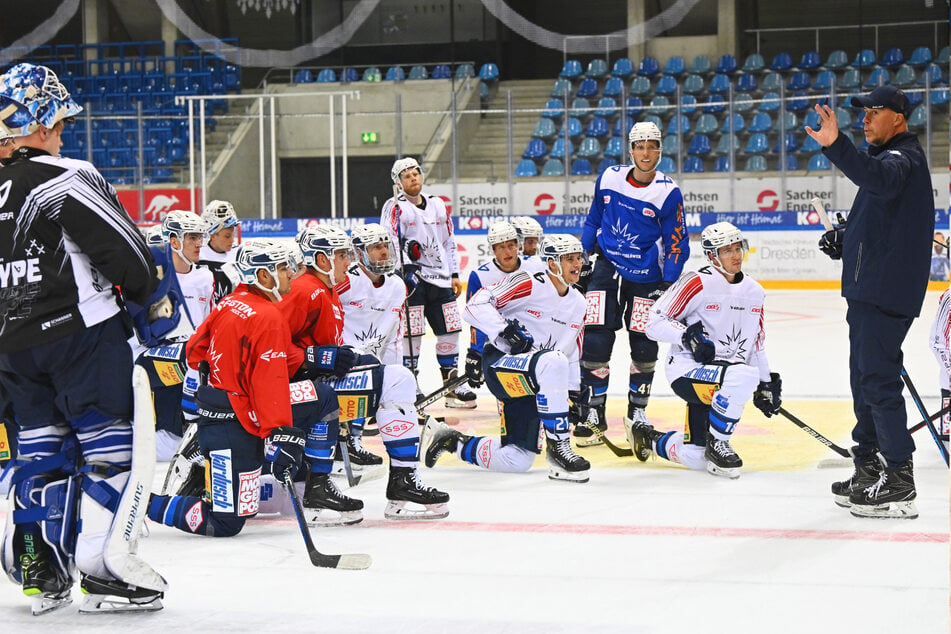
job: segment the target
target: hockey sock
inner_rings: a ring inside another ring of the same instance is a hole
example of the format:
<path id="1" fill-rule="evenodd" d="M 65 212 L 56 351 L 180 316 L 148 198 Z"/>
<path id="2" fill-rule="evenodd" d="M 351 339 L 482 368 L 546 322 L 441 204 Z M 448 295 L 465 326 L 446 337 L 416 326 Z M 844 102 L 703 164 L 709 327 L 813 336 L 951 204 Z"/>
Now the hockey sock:
<path id="1" fill-rule="evenodd" d="M 419 427 L 414 411 L 412 416 L 403 415 L 399 410 L 379 409 L 377 415 L 378 428 L 386 451 L 390 459 L 390 467 L 405 467 L 414 468 L 418 465 Z"/>
<path id="2" fill-rule="evenodd" d="M 629 376 L 629 389 L 628 398 L 629 402 L 628 417 L 632 416 L 631 408 L 646 408 L 650 397 L 654 372 L 639 372 L 632 366 L 632 370 Z"/>
<path id="3" fill-rule="evenodd" d="M 152 521 L 187 532 L 204 535 L 210 534 L 209 521 L 211 517 L 211 508 L 207 503 L 203 503 L 201 498 L 190 496 L 175 496 L 153 495 L 150 500 L 147 511 L 147 515 Z"/>
<path id="4" fill-rule="evenodd" d="M 708 433 L 712 433 L 717 439 L 721 440 L 728 441 L 733 432 L 739 419 L 732 419 L 722 415 L 711 409 L 708 416 L 710 427 Z"/>
<path id="5" fill-rule="evenodd" d="M 472 437 L 464 443 L 460 443 L 457 447 L 456 454 L 459 459 L 474 465 L 485 467 L 487 465 L 480 463 L 478 456 L 480 443 L 487 438 L 483 437 Z"/>
<path id="6" fill-rule="evenodd" d="M 654 449 L 656 454 L 660 457 L 666 460 L 673 461 L 668 452 L 668 446 L 671 442 L 676 432 L 671 431 L 666 433 L 654 443 Z"/>
<path id="7" fill-rule="evenodd" d="M 311 465 L 311 471 L 315 473 L 328 473 L 332 472 L 334 452 L 339 434 L 339 422 L 336 418 L 329 421 L 319 421 L 312 425 L 307 435 L 305 447 L 305 456 Z"/>
<path id="8" fill-rule="evenodd" d="M 568 414 L 567 412 L 558 414 L 548 414 L 540 417 L 541 422 L 547 436 L 555 440 L 560 440 L 568 437 L 569 429 Z"/>

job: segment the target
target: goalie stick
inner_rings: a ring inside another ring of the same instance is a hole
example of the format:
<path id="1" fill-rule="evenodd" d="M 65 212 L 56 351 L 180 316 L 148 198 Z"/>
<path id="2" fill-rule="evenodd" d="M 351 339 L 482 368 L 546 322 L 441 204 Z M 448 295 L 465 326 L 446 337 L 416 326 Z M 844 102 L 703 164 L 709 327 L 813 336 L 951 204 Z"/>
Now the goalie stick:
<path id="1" fill-rule="evenodd" d="M 782 415 L 818 441 L 843 457 L 848 458 L 854 457 L 851 451 L 835 444 L 830 440 L 812 428 L 804 422 L 780 406 L 778 413 Z"/>
<path id="2" fill-rule="evenodd" d="M 306 522 L 301 502 L 289 472 L 285 472 L 283 482 L 292 501 L 297 521 L 302 534 L 310 561 L 315 566 L 319 567 L 358 570 L 367 569 L 372 563 L 372 557 L 367 554 L 352 554 L 330 555 L 321 553 L 316 549 Z"/>

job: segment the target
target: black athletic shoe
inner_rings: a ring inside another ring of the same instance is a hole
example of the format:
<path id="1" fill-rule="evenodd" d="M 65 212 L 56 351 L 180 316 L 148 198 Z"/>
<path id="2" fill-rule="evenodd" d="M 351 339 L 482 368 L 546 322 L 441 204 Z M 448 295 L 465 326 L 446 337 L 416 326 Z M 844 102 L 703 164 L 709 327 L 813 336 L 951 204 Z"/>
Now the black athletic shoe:
<path id="1" fill-rule="evenodd" d="M 917 519 L 918 512 L 914 502 L 916 498 L 916 490 L 913 475 L 913 461 L 910 457 L 896 469 L 886 468 L 875 483 L 865 488 L 853 491 L 849 498 L 852 515 L 859 517 Z"/>
<path id="2" fill-rule="evenodd" d="M 729 440 L 720 440 L 708 431 L 706 442 L 705 455 L 707 462 L 707 471 L 713 475 L 722 476 L 734 479 L 739 477 L 739 470 L 743 464 L 742 460 L 736 453 L 730 444 Z"/>
<path id="3" fill-rule="evenodd" d="M 884 470 L 882 464 L 876 454 L 869 458 L 861 461 L 856 464 L 852 475 L 847 480 L 835 482 L 831 485 L 831 490 L 835 498 L 835 503 L 844 508 L 851 508 L 850 496 L 854 493 L 871 486 L 877 482 Z"/>

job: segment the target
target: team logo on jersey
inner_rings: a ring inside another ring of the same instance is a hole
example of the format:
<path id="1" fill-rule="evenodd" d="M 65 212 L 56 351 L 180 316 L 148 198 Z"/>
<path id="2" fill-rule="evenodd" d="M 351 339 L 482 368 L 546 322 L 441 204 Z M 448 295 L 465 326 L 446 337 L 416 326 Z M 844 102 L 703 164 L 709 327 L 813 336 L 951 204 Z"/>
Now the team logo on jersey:
<path id="1" fill-rule="evenodd" d="M 763 312 L 763 308 L 760 306 L 755 306 L 750 308 L 750 312 L 754 314 L 760 314 Z"/>
<path id="2" fill-rule="evenodd" d="M 259 468 L 254 471 L 249 472 L 239 473 L 238 509 L 237 516 L 248 516 L 257 514 L 259 506 L 260 496 L 260 481 L 261 469 Z"/>
<path id="3" fill-rule="evenodd" d="M 723 339 L 717 339 L 719 344 L 727 348 L 727 352 L 726 357 L 736 356 L 740 358 L 745 359 L 748 352 L 745 346 L 747 342 L 747 338 L 741 338 L 742 332 L 737 330 L 734 324 L 730 333 L 726 335 Z"/>
<path id="4" fill-rule="evenodd" d="M 651 209 L 646 207 L 642 210 L 642 214 L 646 217 L 653 218 L 657 217 L 656 216 L 655 212 Z"/>
<path id="5" fill-rule="evenodd" d="M 234 512 L 234 504 L 233 485 L 231 472 L 232 468 L 232 460 L 231 449 L 225 450 L 210 451 L 210 474 L 212 503 L 213 511 L 217 512 L 230 513 Z"/>
<path id="6" fill-rule="evenodd" d="M 184 519 L 186 524 L 193 533 L 197 531 L 203 521 L 202 504 L 201 500 L 199 500 L 187 511 L 186 511 Z"/>
<path id="7" fill-rule="evenodd" d="M 496 378 L 507 395 L 512 398 L 518 398 L 533 395 L 534 393 L 525 376 L 521 373 L 507 372 L 496 372 Z"/>
<path id="8" fill-rule="evenodd" d="M 164 386 L 174 386 L 182 383 L 184 379 L 184 373 L 179 363 L 166 361 L 154 361 L 153 363 L 157 376 Z"/>
<path id="9" fill-rule="evenodd" d="M 531 315 L 535 317 L 537 319 L 541 319 L 542 315 L 540 311 L 532 310 L 527 310 L 526 312 Z"/>

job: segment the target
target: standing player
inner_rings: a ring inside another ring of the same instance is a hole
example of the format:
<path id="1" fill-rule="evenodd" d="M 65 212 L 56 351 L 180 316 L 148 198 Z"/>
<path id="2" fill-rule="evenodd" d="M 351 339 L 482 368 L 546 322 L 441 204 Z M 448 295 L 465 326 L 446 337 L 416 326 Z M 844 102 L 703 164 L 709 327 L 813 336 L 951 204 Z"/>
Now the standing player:
<path id="1" fill-rule="evenodd" d="M 465 436 L 436 420 L 427 423 L 425 461 L 431 468 L 443 453 L 453 452 L 462 460 L 493 471 L 526 472 L 540 451 L 544 434 L 549 478 L 577 482 L 588 482 L 590 463 L 571 449 L 569 433 L 569 409 L 584 409 L 586 392 L 580 390 L 579 356 L 585 310 L 585 299 L 572 286 L 577 280 L 583 260 L 582 246 L 576 238 L 566 235 L 554 235 L 546 238 L 543 255 L 547 273 L 516 272 L 494 285 L 482 289 L 469 300 L 465 309 L 466 319 L 486 337 L 481 370 L 491 391 L 502 403 L 502 438 Z"/>
<path id="2" fill-rule="evenodd" d="M 166 581 L 135 554 L 145 510 L 141 491 L 150 487 L 155 458 L 153 427 L 133 423 L 132 357 L 127 341 L 126 322 L 117 299 L 119 285 L 125 299 L 147 306 L 157 277 L 146 243 L 119 202 L 114 189 L 90 163 L 60 157 L 64 124 L 81 111 L 54 73 L 46 67 L 22 63 L 0 76 L 0 123 L 18 139 L 16 151 L 0 172 L 0 217 L 5 218 L 0 236 L 0 259 L 4 273 L 0 285 L 0 390 L 11 404 L 19 424 L 17 467 L 0 554 L 3 570 L 30 597 L 34 615 L 69 604 L 77 569 L 86 599 L 80 611 L 159 609 Z M 154 317 L 162 310 L 164 301 L 151 311 Z"/>
<path id="3" fill-rule="evenodd" d="M 526 260 L 532 257 L 539 258 L 544 236 L 542 227 L 537 221 L 530 217 L 526 216 L 514 216 L 508 222 L 517 230 L 519 241 L 519 248 L 521 253 Z"/>
<path id="4" fill-rule="evenodd" d="M 401 158 L 394 163 L 391 172 L 392 181 L 402 193 L 386 202 L 381 213 L 381 223 L 402 251 L 402 267 L 409 286 L 419 281 L 407 302 L 411 332 L 406 333 L 407 341 L 404 363 L 416 374 L 422 336 L 425 331 L 424 316 L 437 336 L 436 355 L 444 383 L 458 376 L 459 336 L 462 326 L 456 299 L 462 291 L 456 245 L 451 217 L 441 198 L 422 192 L 423 177 L 418 162 L 412 158 Z M 446 406 L 456 408 L 476 408 L 476 395 L 464 385 L 446 395 Z"/>
<path id="5" fill-rule="evenodd" d="M 212 271 L 215 281 L 214 299 L 216 303 L 233 290 L 239 281 L 235 269 L 231 265 L 234 261 L 234 235 L 240 223 L 232 204 L 226 201 L 214 200 L 207 204 L 201 216 L 208 226 L 209 242 L 202 246 L 198 262 Z"/>
<path id="6" fill-rule="evenodd" d="M 291 291 L 281 308 L 289 323 L 294 344 L 306 350 L 305 367 L 333 387 L 339 399 L 341 420 L 346 422 L 355 418 L 375 415 L 390 464 L 385 517 L 392 519 L 436 519 L 448 516 L 449 495 L 420 483 L 418 475 L 419 426 L 414 402 L 416 387 L 412 373 L 402 365 L 382 365 L 373 355 L 361 355 L 343 344 L 344 312 L 334 286 L 345 282 L 351 259 L 351 240 L 343 230 L 327 225 L 317 225 L 303 230 L 297 238 L 307 268 L 305 273 L 294 280 Z M 311 473 L 305 490 L 304 507 L 314 513 L 312 521 L 323 523 L 324 510 L 346 514 L 362 509 L 363 502 L 342 495 L 328 476 L 329 464 L 324 474 Z M 337 443 L 333 435 L 331 449 Z"/>
<path id="7" fill-rule="evenodd" d="M 187 344 L 188 365 L 197 370 L 204 361 L 209 367 L 207 383 L 198 388 L 198 443 L 206 462 L 206 495 L 158 495 L 151 498 L 148 509 L 149 519 L 188 532 L 215 537 L 235 536 L 259 510 L 262 466 L 267 460 L 275 477 L 282 482 L 286 471 L 293 477 L 301 466 L 305 455 L 317 465 L 328 462 L 321 457 L 326 448 L 319 439 L 337 426 L 338 401 L 329 386 L 307 380 L 288 383 L 291 370 L 297 370 L 291 357 L 292 345 L 287 322 L 277 307 L 290 290 L 290 279 L 296 271 L 296 250 L 276 241 L 258 240 L 244 244 L 237 252 L 235 263 L 243 283 L 222 301 Z"/>
<path id="8" fill-rule="evenodd" d="M 615 166 L 602 173 L 595 186 L 594 198 L 584 225 L 582 243 L 588 253 L 598 254 L 586 293 L 588 305 L 582 361 L 582 383 L 591 393 L 590 423 L 607 430 L 605 404 L 610 375 L 609 364 L 617 330 L 623 326 L 628 333 L 631 353 L 627 418 L 635 422 L 647 422 L 645 410 L 649 400 L 658 352 L 658 345 L 644 334 L 644 328 L 650 306 L 680 275 L 689 255 L 689 244 L 683 213 L 683 198 L 680 190 L 670 177 L 656 170 L 662 151 L 661 132 L 652 122 L 635 123 L 629 134 L 631 166 Z M 575 434 L 581 446 L 601 443 L 585 425 L 576 425 Z"/>
<path id="9" fill-rule="evenodd" d="M 709 265 L 686 274 L 654 303 L 650 312 L 646 332 L 655 341 L 671 343 L 670 354 L 666 365 L 668 379 L 675 393 L 687 402 L 687 427 L 684 432 L 659 432 L 644 421 L 625 421 L 627 435 L 637 458 L 644 462 L 652 452 L 692 469 L 705 469 L 713 475 L 737 478 L 743 463 L 729 442 L 749 399 L 768 417 L 778 412 L 781 402 L 781 380 L 779 374 L 770 371 L 764 345 L 764 292 L 760 284 L 741 271 L 743 258 L 748 246 L 739 229 L 727 222 L 719 222 L 706 227 L 701 234 L 702 247 Z"/>
<path id="10" fill-rule="evenodd" d="M 932 350 L 939 364 L 939 384 L 941 392 L 941 409 L 947 408 L 951 402 L 951 386 L 948 381 L 951 376 L 951 289 L 946 289 L 940 297 L 938 312 L 932 325 L 929 339 Z M 947 445 L 951 429 L 951 413 L 945 413 L 941 418 L 939 432 Z"/>

